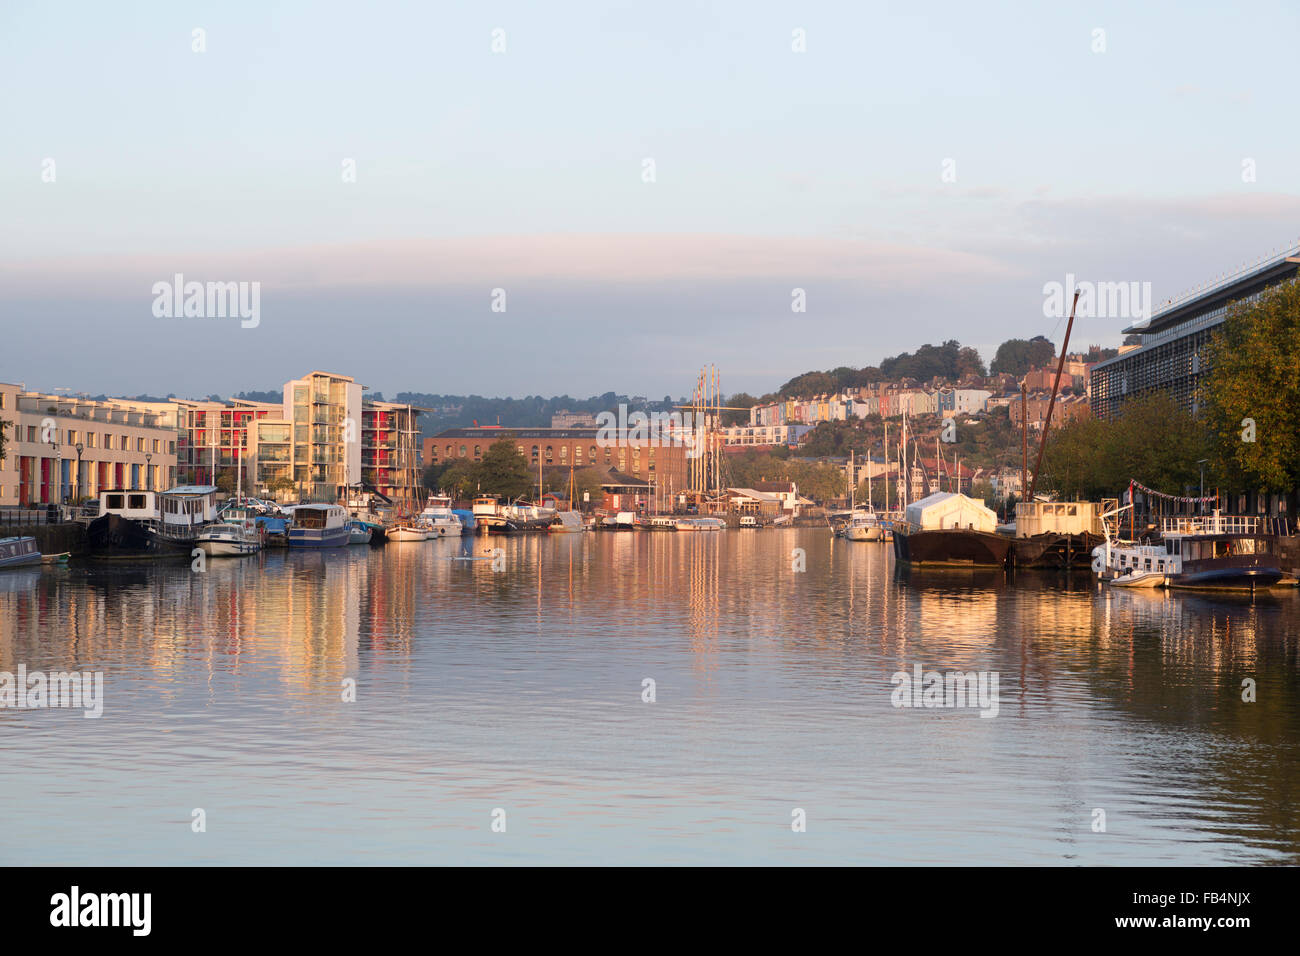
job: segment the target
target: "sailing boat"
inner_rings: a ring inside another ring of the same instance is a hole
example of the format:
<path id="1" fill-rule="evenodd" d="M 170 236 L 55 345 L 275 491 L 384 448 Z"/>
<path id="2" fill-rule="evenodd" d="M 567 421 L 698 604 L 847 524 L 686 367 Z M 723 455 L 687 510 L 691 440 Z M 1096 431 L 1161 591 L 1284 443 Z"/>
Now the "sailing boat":
<path id="1" fill-rule="evenodd" d="M 870 500 L 870 456 L 868 456 L 868 506 L 864 509 L 859 509 L 856 505 L 856 480 L 857 476 L 854 453 L 850 452 L 851 511 L 848 523 L 844 527 L 843 536 L 850 541 L 884 541 L 885 529 Z"/>

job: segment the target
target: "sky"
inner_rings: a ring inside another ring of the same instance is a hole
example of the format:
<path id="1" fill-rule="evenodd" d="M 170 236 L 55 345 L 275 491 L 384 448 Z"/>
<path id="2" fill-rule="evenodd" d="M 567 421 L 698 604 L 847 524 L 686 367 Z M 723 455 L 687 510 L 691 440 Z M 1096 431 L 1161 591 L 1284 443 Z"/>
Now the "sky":
<path id="1" fill-rule="evenodd" d="M 377 391 L 496 395 L 687 394 L 701 365 L 718 365 L 723 391 L 767 392 L 806 370 L 877 364 L 883 357 L 954 337 L 990 358 L 1001 340 L 1043 334 L 1059 341 L 1065 322 L 1044 313 L 1045 284 L 1067 279 L 1150 283 L 1157 303 L 1300 242 L 1300 126 L 1295 125 L 1292 71 L 1300 8 L 1279 4 L 703 2 L 146 3 L 4 2 L 0 22 L 0 379 L 47 391 L 198 396 L 275 388 L 313 368 L 348 374 Z M 256 324 L 228 316 L 166 314 L 154 285 L 184 281 L 258 283 Z M 1083 317 L 1071 344 L 1118 345 L 1127 318 Z"/>

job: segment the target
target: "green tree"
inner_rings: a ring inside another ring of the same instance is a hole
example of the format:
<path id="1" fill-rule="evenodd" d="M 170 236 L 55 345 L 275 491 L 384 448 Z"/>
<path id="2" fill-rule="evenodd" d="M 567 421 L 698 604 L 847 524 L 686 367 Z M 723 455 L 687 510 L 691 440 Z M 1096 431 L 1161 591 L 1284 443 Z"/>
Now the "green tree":
<path id="1" fill-rule="evenodd" d="M 1272 491 L 1283 491 L 1300 486 L 1300 348 L 1300 282 L 1293 280 L 1265 291 L 1253 303 L 1234 303 L 1211 340 L 1208 359 L 1211 366 L 1204 383 L 1206 421 L 1214 444 L 1214 476 L 1236 487 L 1251 486 Z"/>
<path id="2" fill-rule="evenodd" d="M 1132 479 L 1167 494 L 1181 494 L 1199 486 L 1199 461 L 1209 456 L 1209 439 L 1203 426 L 1164 392 L 1126 401 L 1115 420 L 1082 419 L 1068 422 L 1050 432 L 1036 491 L 1056 490 L 1065 499 L 1093 499 L 1120 494 Z"/>
<path id="3" fill-rule="evenodd" d="M 1041 367 L 1050 362 L 1055 355 L 1055 349 L 1051 342 L 1040 335 L 1028 340 L 1020 339 L 1011 339 L 1004 342 L 997 349 L 989 370 L 994 374 L 1008 373 L 1020 378 L 1033 368 Z"/>
<path id="4" fill-rule="evenodd" d="M 518 450 L 515 439 L 511 436 L 503 436 L 492 443 L 484 454 L 476 475 L 482 491 L 487 494 L 495 494 L 510 498 L 525 495 L 534 485 L 526 458 Z"/>

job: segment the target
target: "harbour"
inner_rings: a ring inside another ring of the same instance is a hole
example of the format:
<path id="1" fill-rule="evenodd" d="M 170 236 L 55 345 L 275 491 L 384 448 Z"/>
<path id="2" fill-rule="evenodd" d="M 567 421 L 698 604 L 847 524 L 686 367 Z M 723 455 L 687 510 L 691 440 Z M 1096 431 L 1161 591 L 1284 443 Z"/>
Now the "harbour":
<path id="1" fill-rule="evenodd" d="M 185 562 L 83 562 L 54 573 L 22 568 L 0 574 L 0 671 L 70 668 L 89 659 L 104 672 L 103 717 L 68 722 L 55 712 L 0 710 L 13 756 L 6 764 L 7 819 L 0 859 L 27 861 L 19 835 L 39 820 L 65 834 L 46 862 L 112 858 L 123 863 L 360 862 L 376 851 L 392 862 L 633 862 L 836 862 L 849 846 L 859 863 L 1005 864 L 1297 862 L 1300 827 L 1293 808 L 1272 798 L 1297 784 L 1292 749 L 1300 719 L 1294 672 L 1298 608 L 1294 588 L 1247 596 L 1108 589 L 1089 576 L 898 568 L 887 545 L 854 543 L 806 526 L 758 533 L 471 536 L 406 547 L 268 550 L 194 573 Z M 998 716 L 893 707 L 891 677 L 915 667 L 1000 674 Z M 158 808 L 194 806 L 196 791 L 228 836 L 197 845 Z M 513 840 L 496 844 L 480 822 L 493 806 L 509 806 Z M 135 838 L 124 846 L 95 822 L 104 811 L 118 814 Z M 790 807 L 809 811 L 807 840 L 789 842 Z M 1091 830 L 1093 808 L 1108 808 L 1110 833 Z M 1245 677 L 1257 682 L 1258 703 L 1239 704 Z M 15 776 L 33 761 L 46 768 L 39 779 Z M 356 681 L 356 702 L 341 701 L 346 679 Z M 792 570 L 794 549 L 805 551 L 806 571 Z"/>

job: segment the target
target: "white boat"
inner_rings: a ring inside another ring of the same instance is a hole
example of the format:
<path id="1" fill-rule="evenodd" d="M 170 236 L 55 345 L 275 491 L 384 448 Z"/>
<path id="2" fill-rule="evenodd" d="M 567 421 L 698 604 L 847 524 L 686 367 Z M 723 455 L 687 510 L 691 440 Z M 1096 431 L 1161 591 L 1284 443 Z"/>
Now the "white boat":
<path id="1" fill-rule="evenodd" d="M 29 536 L 0 538 L 0 569 L 37 565 L 42 564 L 42 555 L 36 545 L 36 538 Z"/>
<path id="2" fill-rule="evenodd" d="M 509 523 L 507 517 L 502 513 L 500 504 L 495 496 L 485 496 L 481 495 L 474 498 L 472 502 L 472 513 L 474 517 L 476 526 L 483 533 L 488 533 L 491 528 L 503 528 Z"/>
<path id="3" fill-rule="evenodd" d="M 677 519 L 675 528 L 679 531 L 720 531 L 726 529 L 726 523 L 722 519 L 713 517 L 687 517 Z"/>
<path id="4" fill-rule="evenodd" d="M 421 542 L 429 540 L 431 536 L 429 529 L 414 523 L 407 521 L 396 524 L 387 530 L 386 537 L 389 542 L 405 543 L 410 542 Z"/>
<path id="5" fill-rule="evenodd" d="M 578 512 L 568 511 L 561 511 L 556 513 L 548 529 L 549 533 L 581 533 L 584 529 L 581 516 Z"/>
<path id="6" fill-rule="evenodd" d="M 431 538 L 457 537 L 461 535 L 463 526 L 452 510 L 452 498 L 445 496 L 431 496 L 425 508 L 417 519 L 420 526 L 431 532 Z"/>
<path id="7" fill-rule="evenodd" d="M 372 537 L 372 528 L 366 522 L 356 519 L 348 521 L 348 545 L 370 545 Z"/>
<path id="8" fill-rule="evenodd" d="M 257 553 L 262 548 L 262 535 L 253 519 L 236 520 L 232 519 L 206 526 L 198 535 L 196 546 L 210 556 L 242 556 Z"/>
<path id="9" fill-rule="evenodd" d="M 866 510 L 858 510 L 852 514 L 843 529 L 843 535 L 846 539 L 854 541 L 884 541 L 887 537 L 887 529 L 875 512 Z"/>
<path id="10" fill-rule="evenodd" d="M 1093 549 L 1093 569 L 1102 580 L 1119 587 L 1156 587 L 1226 589 L 1253 589 L 1275 585 L 1283 576 L 1272 536 L 1266 532 L 1260 519 L 1253 516 L 1225 516 L 1216 511 L 1211 515 L 1163 518 L 1160 544 L 1121 541 L 1108 535 L 1106 542 Z"/>

